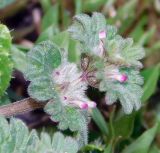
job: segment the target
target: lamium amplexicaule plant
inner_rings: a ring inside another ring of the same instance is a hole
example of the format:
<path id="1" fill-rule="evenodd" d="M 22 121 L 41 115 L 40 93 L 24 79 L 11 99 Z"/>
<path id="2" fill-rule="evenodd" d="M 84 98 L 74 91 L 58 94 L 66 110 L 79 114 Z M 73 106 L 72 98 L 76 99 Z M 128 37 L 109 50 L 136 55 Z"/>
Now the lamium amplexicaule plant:
<path id="1" fill-rule="evenodd" d="M 62 133 L 59 132 L 54 134 L 53 138 L 50 138 L 47 133 L 42 133 L 39 138 L 35 130 L 29 132 L 26 126 L 20 120 L 12 118 L 9 124 L 4 117 L 0 117 L 0 124 L 1 128 L 0 133 L 0 153 L 11 153 L 15 152 L 22 153 L 76 153 L 88 143 L 88 124 L 90 120 L 90 112 L 97 106 L 96 102 L 89 99 L 86 94 L 86 91 L 89 85 L 96 88 L 101 92 L 105 92 L 105 99 L 106 105 L 110 105 L 116 102 L 120 102 L 124 112 L 126 115 L 132 113 L 132 111 L 137 110 L 141 107 L 141 99 L 143 92 L 141 85 L 143 85 L 143 79 L 139 72 L 142 67 L 140 60 L 144 57 L 144 51 L 142 47 L 134 43 L 132 38 L 124 38 L 117 34 L 117 29 L 113 26 L 106 24 L 106 19 L 102 14 L 95 12 L 91 16 L 84 14 L 76 15 L 73 19 L 73 23 L 67 30 L 71 38 L 79 43 L 80 59 L 78 62 L 73 63 L 68 60 L 68 50 L 55 44 L 55 43 L 48 40 L 35 45 L 27 54 L 27 66 L 24 72 L 25 79 L 30 81 L 28 92 L 34 103 L 43 107 L 45 112 L 50 115 L 51 120 L 58 123 L 58 129 L 62 131 L 68 129 L 74 134 L 73 138 L 69 137 L 64 137 Z M 1 41 L 2 31 L 0 34 L 0 49 L 1 52 L 0 63 L 2 59 L 2 50 L 6 44 L 6 40 Z M 15 107 L 10 108 L 11 113 Z M 7 108 L 4 106 L 1 110 Z M 6 111 L 2 111 L 4 114 L 5 115 Z"/>

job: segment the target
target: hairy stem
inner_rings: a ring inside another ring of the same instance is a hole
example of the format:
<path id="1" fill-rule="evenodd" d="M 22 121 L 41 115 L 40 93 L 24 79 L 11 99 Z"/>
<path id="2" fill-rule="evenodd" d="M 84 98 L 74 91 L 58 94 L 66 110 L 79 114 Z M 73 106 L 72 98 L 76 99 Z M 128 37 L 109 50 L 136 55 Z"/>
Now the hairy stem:
<path id="1" fill-rule="evenodd" d="M 26 112 L 35 110 L 41 108 L 43 108 L 47 102 L 38 102 L 31 98 L 27 98 L 22 100 L 6 105 L 0 107 L 0 115 L 7 117 L 13 116 L 19 114 Z"/>

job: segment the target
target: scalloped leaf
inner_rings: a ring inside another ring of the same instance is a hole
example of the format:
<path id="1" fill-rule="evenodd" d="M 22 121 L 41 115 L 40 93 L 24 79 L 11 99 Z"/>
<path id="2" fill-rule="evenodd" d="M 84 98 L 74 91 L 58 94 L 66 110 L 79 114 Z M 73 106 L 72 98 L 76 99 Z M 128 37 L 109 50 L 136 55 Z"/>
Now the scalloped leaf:
<path id="1" fill-rule="evenodd" d="M 11 38 L 10 33 L 8 29 L 5 25 L 0 24 L 0 66 L 1 64 L 0 69 L 0 96 L 2 96 L 7 88 L 9 84 L 11 77 L 13 65 L 11 60 L 10 57 Z"/>
<path id="2" fill-rule="evenodd" d="M 45 41 L 37 45 L 28 53 L 27 58 L 27 68 L 24 73 L 25 73 L 26 78 L 31 81 L 31 82 L 28 89 L 29 95 L 33 98 L 37 99 L 38 100 L 44 101 L 55 97 L 56 93 L 54 89 L 54 84 L 51 76 L 53 71 L 61 62 L 61 57 L 60 50 L 56 45 L 49 41 Z"/>
<path id="3" fill-rule="evenodd" d="M 35 131 L 33 131 L 29 133 L 29 131 L 23 122 L 18 119 L 11 119 L 10 124 L 8 124 L 7 120 L 5 118 L 1 117 L 0 118 L 0 152 L 3 153 L 12 153 L 16 152 L 21 153 L 30 153 L 26 151 L 28 150 L 26 149 L 34 147 L 35 144 L 38 139 L 38 137 Z"/>
<path id="4" fill-rule="evenodd" d="M 46 106 L 45 107 L 45 111 L 49 114 L 51 115 L 51 119 L 56 122 L 59 122 L 59 128 L 62 130 L 66 130 L 68 128 L 72 131 L 77 131 L 82 128 L 83 125 L 86 125 L 86 120 L 82 113 L 81 114 L 80 110 L 75 108 L 66 106 L 65 107 L 59 102 L 50 100 L 52 101 L 48 102 Z"/>
<path id="5" fill-rule="evenodd" d="M 52 140 L 51 138 L 48 134 L 44 133 L 41 134 L 41 139 L 40 143 L 39 143 L 37 148 L 35 149 L 36 151 L 32 153 L 42 153 L 46 152 L 59 153 L 77 153 L 78 151 L 78 145 L 76 141 L 72 138 L 71 137 L 67 137 L 65 138 L 60 132 L 56 132 L 58 133 L 55 133 L 53 137 L 52 136 Z"/>
<path id="6" fill-rule="evenodd" d="M 46 112 L 51 115 L 51 119 L 56 122 L 59 122 L 58 127 L 59 129 L 63 130 L 70 129 L 72 131 L 78 131 L 77 139 L 79 146 L 80 147 L 81 147 L 88 143 L 88 135 L 87 122 L 88 116 L 86 112 L 86 114 L 78 109 L 71 107 L 66 106 L 64 107 L 58 100 L 52 101 L 48 102 L 44 109 L 45 109 Z"/>
<path id="7" fill-rule="evenodd" d="M 118 100 L 120 100 L 121 106 L 122 104 L 123 109 L 126 114 L 130 114 L 133 110 L 133 109 L 137 110 L 140 108 L 141 104 L 141 99 L 143 92 L 141 86 L 143 83 L 143 78 L 140 76 L 139 71 L 133 69 L 127 68 L 125 68 L 120 71 L 125 73 L 128 77 L 128 78 L 127 82 L 123 83 L 121 83 L 117 81 L 113 81 L 107 80 L 107 78 L 102 73 L 98 74 L 104 77 L 101 77 L 102 80 L 99 87 L 100 91 L 104 91 L 108 92 L 106 94 L 107 99 L 106 103 L 108 104 L 112 104 L 116 102 Z"/>
<path id="8" fill-rule="evenodd" d="M 82 52 L 91 52 L 96 48 L 98 47 L 99 43 L 99 32 L 103 30 L 106 30 L 106 21 L 105 17 L 101 14 L 96 12 L 95 11 L 91 17 L 85 14 L 81 14 L 77 15 L 74 17 L 74 21 L 73 26 L 72 24 L 68 30 L 70 33 L 73 39 L 80 41 L 80 42 L 82 45 Z"/>
<path id="9" fill-rule="evenodd" d="M 121 65 L 134 66 L 142 68 L 142 64 L 138 61 L 143 58 L 145 54 L 144 49 L 139 45 L 134 44 L 132 38 L 123 39 L 121 36 L 117 35 L 114 39 L 105 42 L 105 48 L 107 49 L 107 53 L 109 57 L 109 62 L 112 61 L 112 63 L 119 63 Z"/>
<path id="10" fill-rule="evenodd" d="M 27 127 L 21 120 L 12 118 L 8 124 L 8 122 L 4 117 L 0 117 L 0 152 L 3 153 L 42 153 L 47 152 L 58 153 L 62 153 L 66 152 L 71 153 L 77 153 L 78 151 L 78 146 L 77 141 L 70 137 L 66 137 L 66 138 L 60 133 L 59 132 L 55 133 L 53 137 L 51 138 L 47 133 L 43 133 L 42 131 L 41 135 L 40 140 L 36 132 L 33 129 L 30 133 Z"/>
<path id="11" fill-rule="evenodd" d="M 88 52 L 94 54 L 95 50 L 98 50 L 99 48 L 100 41 L 99 36 L 99 32 L 104 31 L 106 31 L 107 35 L 106 36 L 106 40 L 110 40 L 114 38 L 115 37 L 117 32 L 117 28 L 113 26 L 109 25 L 106 25 L 106 20 L 104 16 L 100 13 L 94 12 L 91 18 L 90 16 L 89 16 L 85 14 L 76 15 L 74 18 L 74 22 L 73 23 L 68 30 L 69 31 L 72 38 L 79 41 L 81 45 L 81 51 L 84 52 Z"/>

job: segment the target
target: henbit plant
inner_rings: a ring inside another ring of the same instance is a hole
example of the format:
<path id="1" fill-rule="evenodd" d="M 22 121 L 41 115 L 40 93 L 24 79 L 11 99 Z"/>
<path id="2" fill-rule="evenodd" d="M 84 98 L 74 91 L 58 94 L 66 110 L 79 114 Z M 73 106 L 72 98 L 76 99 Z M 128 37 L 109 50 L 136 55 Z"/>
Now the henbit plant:
<path id="1" fill-rule="evenodd" d="M 90 100 L 85 93 L 88 85 L 92 86 L 106 93 L 105 99 L 107 104 L 112 104 L 118 100 L 121 102 L 124 112 L 127 114 L 131 113 L 133 109 L 137 110 L 141 107 L 141 102 L 140 100 L 143 92 L 141 86 L 143 83 L 143 78 L 140 76 L 139 71 L 142 65 L 139 60 L 144 57 L 144 52 L 142 47 L 135 44 L 131 38 L 124 39 L 116 33 L 116 28 L 106 24 L 106 20 L 102 14 L 98 13 L 93 13 L 92 17 L 84 14 L 76 15 L 72 26 L 68 30 L 72 38 L 76 40 L 80 43 L 81 59 L 76 63 L 69 62 L 67 53 L 69 52 L 50 41 L 45 41 L 38 44 L 27 54 L 27 67 L 24 71 L 25 78 L 31 82 L 28 88 L 28 92 L 31 98 L 35 99 L 39 104 L 41 106 L 34 105 L 34 108 L 44 107 L 45 112 L 48 113 L 53 121 L 58 122 L 58 128 L 61 130 L 69 129 L 75 133 L 75 149 L 77 144 L 79 149 L 88 143 L 88 130 L 87 125 L 89 121 L 90 109 L 95 108 L 96 107 L 96 103 Z M 26 103 L 22 102 L 22 104 L 16 103 L 20 106 L 21 105 L 24 107 L 17 107 L 23 110 L 24 112 Z M 8 115 L 6 111 L 2 111 L 4 115 Z M 11 112 L 17 112 L 10 108 Z M 33 101 L 28 103 L 32 104 L 36 102 Z M 1 109 L 7 109 L 6 107 Z"/>
<path id="2" fill-rule="evenodd" d="M 69 29 L 69 33 L 70 31 L 72 37 L 80 42 L 81 46 L 81 52 L 88 55 L 88 60 L 92 58 L 92 63 L 91 63 L 92 70 L 87 70 L 94 72 L 91 76 L 86 77 L 86 81 L 87 79 L 94 76 L 95 82 L 99 82 L 98 87 L 100 91 L 106 91 L 106 104 L 112 104 L 119 99 L 122 105 L 124 112 L 128 114 L 132 112 L 134 107 L 137 111 L 140 107 L 141 103 L 142 92 L 143 93 L 141 86 L 143 83 L 143 79 L 139 73 L 139 69 L 142 68 L 142 64 L 138 61 L 144 57 L 144 51 L 142 47 L 133 43 L 133 39 L 129 38 L 124 39 L 116 33 L 117 31 L 115 27 L 108 25 L 106 25 L 106 21 L 103 15 L 99 13 L 93 13 L 92 17 L 84 14 L 78 15 L 74 17 L 74 21 L 73 25 Z"/>

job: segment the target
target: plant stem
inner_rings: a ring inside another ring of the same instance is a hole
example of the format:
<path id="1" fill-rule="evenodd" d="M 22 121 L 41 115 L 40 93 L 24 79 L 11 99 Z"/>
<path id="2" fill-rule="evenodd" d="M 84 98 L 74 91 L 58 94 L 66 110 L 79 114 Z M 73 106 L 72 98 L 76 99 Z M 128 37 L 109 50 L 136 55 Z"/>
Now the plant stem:
<path id="1" fill-rule="evenodd" d="M 35 110 L 41 108 L 43 108 L 46 104 L 48 102 L 38 102 L 31 98 L 27 98 L 22 100 L 6 105 L 0 107 L 0 115 L 7 117 L 13 116 L 19 114 L 26 112 Z"/>

